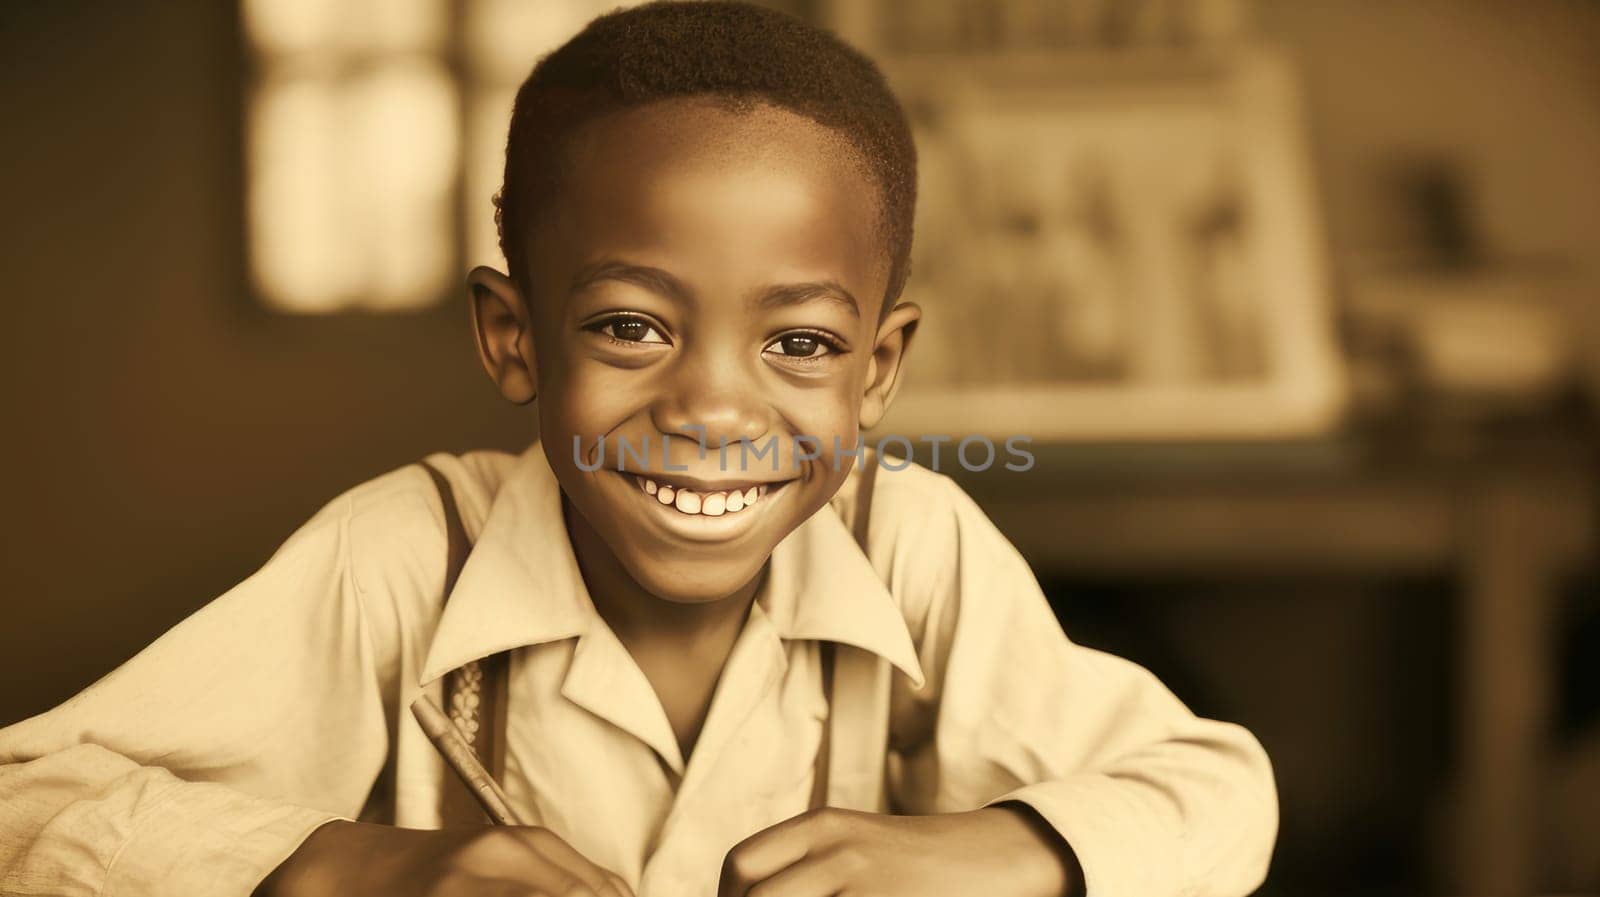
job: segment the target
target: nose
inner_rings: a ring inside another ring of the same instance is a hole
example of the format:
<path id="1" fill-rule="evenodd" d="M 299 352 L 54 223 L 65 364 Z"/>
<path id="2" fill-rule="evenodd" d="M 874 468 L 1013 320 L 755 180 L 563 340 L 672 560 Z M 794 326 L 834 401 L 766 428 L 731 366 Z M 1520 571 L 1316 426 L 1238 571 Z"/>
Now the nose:
<path id="1" fill-rule="evenodd" d="M 702 435 L 708 447 L 730 444 L 742 439 L 756 440 L 769 430 L 768 414 L 756 387 L 755 376 L 731 359 L 701 357 L 684 359 L 671 374 L 660 399 L 652 407 L 653 423 L 660 432 L 697 439 Z"/>

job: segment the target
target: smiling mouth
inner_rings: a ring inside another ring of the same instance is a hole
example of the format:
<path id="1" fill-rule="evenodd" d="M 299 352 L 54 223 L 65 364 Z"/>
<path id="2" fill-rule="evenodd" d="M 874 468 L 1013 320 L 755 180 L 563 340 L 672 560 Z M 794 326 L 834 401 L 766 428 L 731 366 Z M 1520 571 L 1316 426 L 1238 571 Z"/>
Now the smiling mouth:
<path id="1" fill-rule="evenodd" d="M 770 483 L 732 484 L 720 489 L 687 486 L 631 473 L 623 473 L 640 491 L 653 498 L 662 506 L 676 510 L 681 515 L 692 517 L 722 517 L 742 514 L 764 501 L 788 484 L 788 480 Z"/>

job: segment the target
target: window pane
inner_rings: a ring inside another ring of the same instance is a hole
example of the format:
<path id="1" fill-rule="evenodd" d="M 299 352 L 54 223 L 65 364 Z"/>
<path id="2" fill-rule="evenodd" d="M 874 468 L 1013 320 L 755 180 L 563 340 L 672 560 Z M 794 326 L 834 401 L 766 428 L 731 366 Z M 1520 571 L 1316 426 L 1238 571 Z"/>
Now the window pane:
<path id="1" fill-rule="evenodd" d="M 459 163 L 455 90 L 444 68 L 423 58 L 401 59 L 347 79 L 300 77 L 270 81 L 258 91 L 251 123 L 250 212 L 253 269 L 260 290 L 273 306 L 297 312 L 332 311 L 352 306 L 388 309 L 417 307 L 435 300 L 448 288 L 454 255 L 453 180 Z"/>
<path id="2" fill-rule="evenodd" d="M 438 65 L 419 60 L 386 65 L 351 83 L 344 98 L 348 123 L 344 178 L 356 216 L 349 235 L 361 241 L 366 285 L 365 304 L 381 309 L 415 307 L 437 298 L 449 284 L 455 245 L 452 235 L 452 187 L 458 164 L 458 129 L 454 89 L 447 73 Z"/>
<path id="3" fill-rule="evenodd" d="M 251 121 L 249 215 L 253 269 L 257 285 L 269 303 L 285 310 L 302 312 L 332 310 L 359 287 L 359 259 L 343 236 L 350 197 L 340 182 L 338 137 L 340 104 L 337 90 L 325 80 L 304 78 L 267 83 L 257 93 Z"/>
<path id="4" fill-rule="evenodd" d="M 329 49 L 335 45 L 338 31 L 339 5 L 318 0 L 243 0 L 242 16 L 246 32 L 255 48 L 262 53 L 302 52 Z"/>
<path id="5" fill-rule="evenodd" d="M 441 297 L 453 275 L 458 244 L 454 190 L 460 164 L 458 86 L 443 65 L 454 5 L 446 0 L 243 0 L 242 14 L 261 75 L 250 100 L 247 174 L 251 265 L 256 285 L 269 304 L 291 312 L 326 312 L 358 307 L 387 310 L 421 306 Z"/>
<path id="6" fill-rule="evenodd" d="M 444 0 L 283 0 L 243 0 L 242 11 L 246 32 L 258 52 L 273 54 L 324 53 L 344 51 L 384 52 L 436 50 L 444 45 L 448 29 L 447 6 Z"/>

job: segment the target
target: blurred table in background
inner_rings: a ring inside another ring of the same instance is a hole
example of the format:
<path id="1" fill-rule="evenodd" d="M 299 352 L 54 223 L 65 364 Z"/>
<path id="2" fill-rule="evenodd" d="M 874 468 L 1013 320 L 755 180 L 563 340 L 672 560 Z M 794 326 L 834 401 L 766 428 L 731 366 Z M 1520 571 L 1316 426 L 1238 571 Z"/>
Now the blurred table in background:
<path id="1" fill-rule="evenodd" d="M 1444 575 L 1458 583 L 1463 624 L 1457 654 L 1461 668 L 1459 819 L 1451 864 L 1464 887 L 1476 893 L 1529 895 L 1539 886 L 1538 796 L 1551 726 L 1553 615 L 1564 580 L 1596 560 L 1600 466 L 1591 437 L 1579 435 L 1452 440 L 1439 450 L 1385 445 L 1380 438 L 1296 445 L 1035 447 L 1038 464 L 1031 472 L 966 473 L 946 463 L 1042 576 L 1232 575 L 1240 571 L 1304 571 L 1311 575 Z"/>

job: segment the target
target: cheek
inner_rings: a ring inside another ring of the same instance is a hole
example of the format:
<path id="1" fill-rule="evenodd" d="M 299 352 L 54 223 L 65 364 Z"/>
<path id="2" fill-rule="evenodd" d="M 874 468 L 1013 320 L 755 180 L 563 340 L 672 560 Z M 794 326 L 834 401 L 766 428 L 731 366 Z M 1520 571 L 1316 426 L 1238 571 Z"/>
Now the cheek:
<path id="1" fill-rule="evenodd" d="M 638 411 L 646 400 L 639 388 L 637 372 L 619 369 L 595 362 L 578 354 L 558 351 L 550 358 L 541 375 L 541 425 L 549 436 L 560 436 L 569 443 L 573 435 L 579 435 L 586 445 L 612 430 Z"/>
<path id="2" fill-rule="evenodd" d="M 848 448 L 857 440 L 860 395 L 853 376 L 824 387 L 799 391 L 784 404 L 783 415 L 794 430 L 795 434 L 818 438 L 824 458 L 832 458 L 836 437 L 840 447 Z"/>

